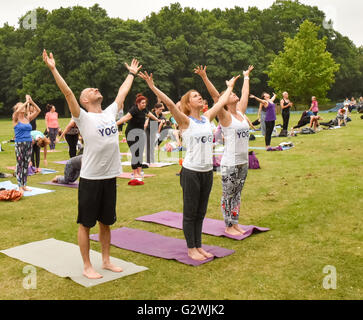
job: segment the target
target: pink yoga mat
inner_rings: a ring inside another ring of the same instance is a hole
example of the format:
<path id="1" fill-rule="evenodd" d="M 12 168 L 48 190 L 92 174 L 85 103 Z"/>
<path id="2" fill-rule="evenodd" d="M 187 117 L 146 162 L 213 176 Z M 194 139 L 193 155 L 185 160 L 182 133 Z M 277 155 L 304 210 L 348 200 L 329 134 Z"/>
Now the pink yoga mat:
<path id="1" fill-rule="evenodd" d="M 168 237 L 142 230 L 134 229 L 124 227 L 117 229 L 111 231 L 111 244 L 120 248 L 157 257 L 174 260 L 178 261 L 185 264 L 196 266 L 212 261 L 215 258 L 211 258 L 203 261 L 197 261 L 188 257 L 187 252 L 187 246 L 185 240 Z M 218 258 L 227 256 L 232 254 L 236 251 L 214 246 L 203 245 L 203 249 L 213 254 Z M 90 236 L 91 240 L 99 241 L 98 233 Z"/>
<path id="2" fill-rule="evenodd" d="M 65 184 L 55 183 L 51 181 L 47 181 L 49 182 L 39 182 L 39 184 L 50 185 L 66 187 L 73 188 L 78 188 L 78 181 L 74 182 L 75 183 Z"/>
<path id="3" fill-rule="evenodd" d="M 233 239 L 238 240 L 242 240 L 250 236 L 255 232 L 261 232 L 268 231 L 271 229 L 250 225 L 247 226 L 243 225 L 239 225 L 242 229 L 246 231 L 244 235 L 234 236 L 230 235 L 225 232 L 225 224 L 223 220 L 219 220 L 207 218 L 205 218 L 203 223 L 203 227 L 202 232 L 206 234 L 217 236 L 224 236 Z M 157 213 L 136 218 L 136 220 L 141 221 L 148 222 L 152 222 L 179 229 L 182 229 L 183 214 L 170 211 L 163 211 Z"/>

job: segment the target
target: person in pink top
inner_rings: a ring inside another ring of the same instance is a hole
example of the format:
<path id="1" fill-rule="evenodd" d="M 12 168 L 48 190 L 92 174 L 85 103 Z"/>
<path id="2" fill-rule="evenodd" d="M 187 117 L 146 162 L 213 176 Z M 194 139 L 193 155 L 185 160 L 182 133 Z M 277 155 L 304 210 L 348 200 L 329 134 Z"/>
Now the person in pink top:
<path id="1" fill-rule="evenodd" d="M 54 105 L 48 104 L 46 107 L 47 111 L 48 111 L 45 116 L 45 120 L 49 139 L 50 139 L 50 151 L 51 153 L 55 149 L 55 145 L 58 132 L 59 125 L 58 120 L 58 114 Z"/>
<path id="2" fill-rule="evenodd" d="M 313 112 L 316 117 L 319 111 L 318 104 L 318 102 L 315 96 L 313 96 L 312 99 L 312 103 L 310 109 L 308 110 Z"/>

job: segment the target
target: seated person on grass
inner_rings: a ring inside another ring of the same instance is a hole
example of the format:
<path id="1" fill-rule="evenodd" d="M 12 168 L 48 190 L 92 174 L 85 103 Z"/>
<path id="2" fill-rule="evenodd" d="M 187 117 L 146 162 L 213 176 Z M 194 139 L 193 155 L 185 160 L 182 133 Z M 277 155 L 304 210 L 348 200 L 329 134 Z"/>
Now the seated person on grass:
<path id="1" fill-rule="evenodd" d="M 345 115 L 346 111 L 344 108 L 340 108 L 342 109 L 339 109 L 337 115 L 335 119 L 328 121 L 330 122 L 324 122 L 326 123 L 321 122 L 320 124 L 324 126 L 328 126 L 330 128 L 337 126 L 345 126 L 346 124 L 346 119 Z"/>
<path id="2" fill-rule="evenodd" d="M 57 176 L 51 180 L 54 183 L 65 184 L 69 184 L 75 182 L 79 176 L 80 174 L 81 167 L 82 161 L 82 155 L 78 155 L 70 159 L 66 162 L 66 165 L 64 171 L 64 176 Z"/>

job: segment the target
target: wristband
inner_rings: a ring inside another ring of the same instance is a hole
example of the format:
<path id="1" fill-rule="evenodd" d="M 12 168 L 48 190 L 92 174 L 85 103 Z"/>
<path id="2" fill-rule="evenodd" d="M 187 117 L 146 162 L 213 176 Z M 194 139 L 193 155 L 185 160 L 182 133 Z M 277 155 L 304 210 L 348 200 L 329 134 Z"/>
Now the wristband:
<path id="1" fill-rule="evenodd" d="M 136 74 L 135 74 L 130 71 L 129 74 L 129 75 L 133 75 L 135 78 Z"/>
<path id="2" fill-rule="evenodd" d="M 250 79 L 249 76 L 245 76 L 244 79 L 245 80 L 249 80 Z"/>

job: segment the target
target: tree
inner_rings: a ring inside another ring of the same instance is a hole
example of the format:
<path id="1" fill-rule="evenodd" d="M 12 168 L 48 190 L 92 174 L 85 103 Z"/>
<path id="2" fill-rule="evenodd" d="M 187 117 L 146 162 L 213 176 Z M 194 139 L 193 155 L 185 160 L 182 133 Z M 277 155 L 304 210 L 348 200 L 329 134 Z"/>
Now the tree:
<path id="1" fill-rule="evenodd" d="M 319 27 L 306 19 L 301 25 L 298 33 L 293 39 L 286 38 L 284 46 L 284 51 L 280 52 L 269 66 L 267 73 L 270 79 L 268 83 L 276 92 L 281 93 L 284 91 L 288 91 L 290 95 L 296 102 L 306 104 L 311 100 L 311 96 L 315 96 L 323 103 L 327 101 L 326 94 L 335 80 L 335 73 L 339 70 L 339 66 L 332 57 L 331 53 L 326 51 L 327 38 L 318 39 L 318 35 Z"/>

